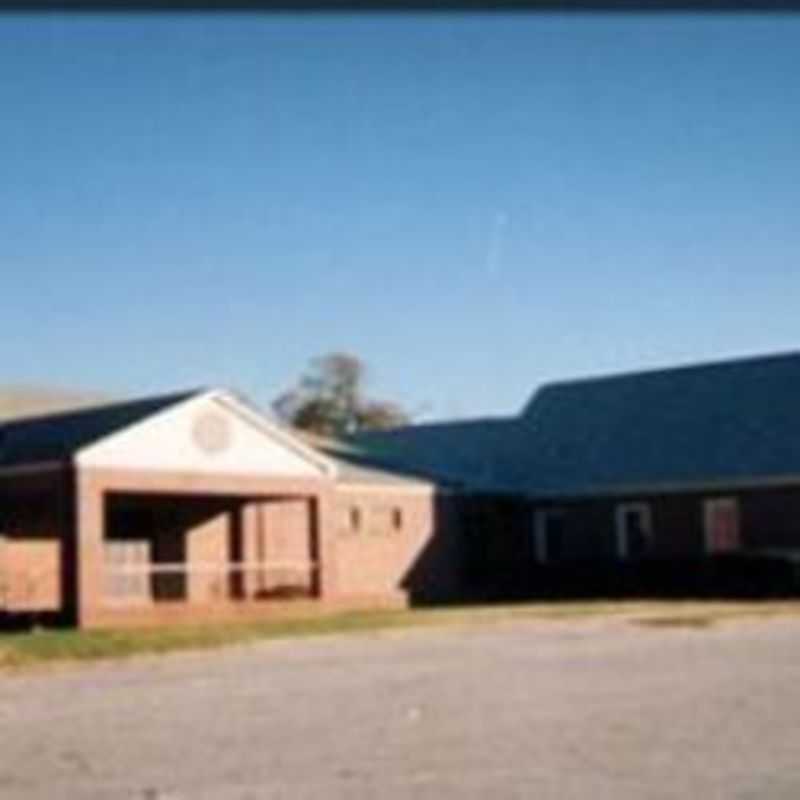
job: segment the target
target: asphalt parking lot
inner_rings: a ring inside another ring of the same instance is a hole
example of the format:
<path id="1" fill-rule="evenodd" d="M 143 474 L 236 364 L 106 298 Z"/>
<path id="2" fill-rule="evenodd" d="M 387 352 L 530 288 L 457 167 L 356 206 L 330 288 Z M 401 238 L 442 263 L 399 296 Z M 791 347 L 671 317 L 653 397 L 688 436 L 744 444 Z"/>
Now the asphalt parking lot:
<path id="1" fill-rule="evenodd" d="M 71 668 L 48 673 L 0 677 L 0 794 L 1 798 L 183 800 L 346 798 L 638 798 L 800 798 L 800 619 L 730 621 L 710 628 L 645 628 L 624 620 L 517 622 L 490 626 L 276 641 L 218 651 Z"/>

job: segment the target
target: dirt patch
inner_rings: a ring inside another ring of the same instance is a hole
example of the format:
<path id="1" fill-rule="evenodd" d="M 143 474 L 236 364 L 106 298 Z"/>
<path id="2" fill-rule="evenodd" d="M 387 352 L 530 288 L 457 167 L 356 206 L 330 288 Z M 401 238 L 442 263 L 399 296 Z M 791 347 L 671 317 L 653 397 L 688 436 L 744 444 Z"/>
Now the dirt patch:
<path id="1" fill-rule="evenodd" d="M 649 617 L 634 619 L 630 621 L 634 624 L 647 627 L 664 628 L 676 627 L 679 628 L 702 629 L 710 628 L 717 624 L 718 620 L 710 617 L 661 616 L 663 617 Z"/>

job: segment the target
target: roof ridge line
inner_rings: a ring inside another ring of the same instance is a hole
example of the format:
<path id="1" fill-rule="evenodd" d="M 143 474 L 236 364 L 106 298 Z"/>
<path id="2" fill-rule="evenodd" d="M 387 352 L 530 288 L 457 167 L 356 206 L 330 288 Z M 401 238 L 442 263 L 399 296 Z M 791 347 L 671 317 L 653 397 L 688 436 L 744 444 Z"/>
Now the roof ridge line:
<path id="1" fill-rule="evenodd" d="M 793 358 L 800 358 L 800 349 L 775 353 L 757 354 L 698 362 L 620 371 L 550 380 L 543 383 L 535 390 L 534 395 L 546 388 L 577 385 L 588 383 L 596 383 L 657 375 L 667 375 L 700 371 L 710 369 L 742 366 L 750 363 L 786 360 Z"/>

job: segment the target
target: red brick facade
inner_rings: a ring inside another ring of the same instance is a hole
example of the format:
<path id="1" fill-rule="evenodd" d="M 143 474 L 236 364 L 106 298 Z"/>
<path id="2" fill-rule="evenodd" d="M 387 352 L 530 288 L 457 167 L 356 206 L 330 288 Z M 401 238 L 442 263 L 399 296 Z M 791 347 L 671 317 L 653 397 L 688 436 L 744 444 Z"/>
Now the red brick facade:
<path id="1" fill-rule="evenodd" d="M 461 588 L 462 544 L 457 496 L 425 488 L 403 488 L 367 486 L 341 486 L 336 490 L 334 502 L 335 509 L 336 569 L 338 593 L 344 597 L 383 597 L 394 596 L 403 601 L 443 600 L 456 596 Z"/>
<path id="2" fill-rule="evenodd" d="M 646 556 L 659 558 L 692 557 L 706 554 L 709 549 L 706 540 L 706 503 L 721 499 L 732 499 L 738 510 L 739 550 L 800 549 L 800 486 L 786 485 L 782 487 L 747 488 L 717 488 L 700 491 L 653 494 L 644 492 L 627 496 L 603 497 L 560 501 L 537 506 L 538 510 L 556 510 L 564 514 L 562 557 L 566 559 L 613 558 L 618 556 L 617 512 L 622 506 L 643 504 L 649 510 L 650 526 Z M 535 558 L 533 533 L 526 548 L 529 558 Z"/>
<path id="3" fill-rule="evenodd" d="M 68 470 L 53 468 L 44 471 L 34 472 L 23 470 L 14 475 L 0 479 L 0 506 L 4 512 L 0 529 L 0 610 L 45 613 L 60 611 L 69 578 L 67 566 L 69 543 L 71 500 L 71 488 Z"/>
<path id="4" fill-rule="evenodd" d="M 128 471 L 70 470 L 54 467 L 4 477 L 0 483 L 3 514 L 0 536 L 0 613 L 60 614 L 82 627 L 143 625 L 270 617 L 287 613 L 313 613 L 333 609 L 449 601 L 484 588 L 499 596 L 511 587 L 525 592 L 541 553 L 536 524 L 536 513 L 557 512 L 563 516 L 557 557 L 547 552 L 551 563 L 619 559 L 619 508 L 647 509 L 646 559 L 695 558 L 708 552 L 707 502 L 724 498 L 735 509 L 733 538 L 741 551 L 800 549 L 800 486 L 685 492 L 579 499 L 535 505 L 513 498 L 479 498 L 438 491 L 424 484 L 336 484 L 331 478 L 291 479 Z"/>
<path id="5" fill-rule="evenodd" d="M 0 539 L 0 613 L 58 613 L 82 627 L 143 625 L 259 617 L 332 608 L 394 605 L 454 595 L 459 581 L 458 519 L 453 498 L 421 486 L 338 486 L 330 479 L 272 479 L 138 471 L 58 470 L 3 481 L 3 530 Z"/>

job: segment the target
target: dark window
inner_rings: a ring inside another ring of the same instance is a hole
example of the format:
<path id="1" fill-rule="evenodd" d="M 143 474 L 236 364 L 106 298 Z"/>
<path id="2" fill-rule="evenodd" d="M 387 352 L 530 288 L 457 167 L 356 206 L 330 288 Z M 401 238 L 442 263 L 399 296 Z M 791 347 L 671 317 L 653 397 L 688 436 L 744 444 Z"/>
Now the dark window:
<path id="1" fill-rule="evenodd" d="M 360 530 L 362 521 L 362 516 L 360 507 L 353 506 L 350 510 L 350 524 L 351 528 L 355 531 Z"/>
<path id="2" fill-rule="evenodd" d="M 400 530 L 403 526 L 403 514 L 401 508 L 396 507 L 392 509 L 392 525 L 395 530 Z"/>
<path id="3" fill-rule="evenodd" d="M 557 561 L 562 559 L 564 555 L 565 523 L 565 519 L 563 513 L 555 512 L 547 515 L 545 525 L 545 543 L 547 558 L 548 561 Z"/>
<path id="4" fill-rule="evenodd" d="M 649 505 L 641 503 L 619 506 L 617 512 L 618 526 L 619 552 L 621 557 L 634 559 L 643 557 L 651 550 L 652 542 L 652 529 Z"/>
<path id="5" fill-rule="evenodd" d="M 554 562 L 563 559 L 565 552 L 565 536 L 566 528 L 564 511 L 555 509 L 539 511 L 536 520 L 536 537 L 535 550 L 537 559 L 542 563 Z"/>

